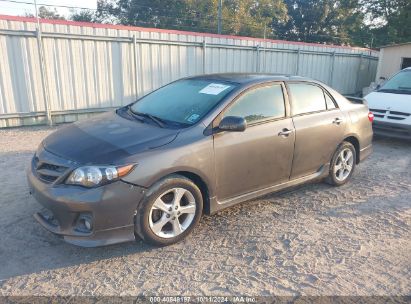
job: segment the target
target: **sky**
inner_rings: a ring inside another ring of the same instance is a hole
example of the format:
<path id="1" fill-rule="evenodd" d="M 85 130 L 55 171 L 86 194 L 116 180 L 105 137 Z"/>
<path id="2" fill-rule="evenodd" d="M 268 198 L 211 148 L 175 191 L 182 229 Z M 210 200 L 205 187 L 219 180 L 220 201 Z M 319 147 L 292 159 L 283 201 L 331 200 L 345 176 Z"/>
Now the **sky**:
<path id="1" fill-rule="evenodd" d="M 26 4 L 7 2 L 4 0 L 0 0 L 0 14 L 7 15 L 25 16 L 27 12 L 27 14 L 34 14 L 34 4 Z M 97 0 L 37 0 L 38 7 L 42 5 L 40 4 L 70 6 L 87 8 L 96 9 L 97 4 Z M 70 10 L 66 8 L 60 8 L 56 7 L 58 13 L 67 17 L 69 16 Z M 12 1 L 29 2 L 34 2 L 34 0 L 14 0 Z M 54 7 L 46 7 L 51 9 Z"/>

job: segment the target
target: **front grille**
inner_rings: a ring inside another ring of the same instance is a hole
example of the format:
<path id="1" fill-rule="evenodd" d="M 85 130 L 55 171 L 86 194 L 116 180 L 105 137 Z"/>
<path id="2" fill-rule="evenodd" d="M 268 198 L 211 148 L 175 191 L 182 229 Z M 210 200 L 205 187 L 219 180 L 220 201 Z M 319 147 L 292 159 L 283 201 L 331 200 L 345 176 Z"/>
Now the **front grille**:
<path id="1" fill-rule="evenodd" d="M 371 109 L 369 110 L 375 114 L 376 113 L 381 113 L 385 114 L 386 112 L 386 110 L 374 109 L 369 108 Z"/>
<path id="2" fill-rule="evenodd" d="M 411 114 L 409 113 L 394 111 L 390 111 L 390 114 L 403 116 L 407 116 L 405 117 L 411 116 Z"/>
<path id="3" fill-rule="evenodd" d="M 405 118 L 405 117 L 391 116 L 387 116 L 388 119 L 399 120 L 404 120 Z"/>
<path id="4" fill-rule="evenodd" d="M 63 173 L 68 168 L 66 167 L 60 166 L 52 164 L 46 163 L 42 163 L 37 170 L 49 170 L 58 172 Z"/>
<path id="5" fill-rule="evenodd" d="M 382 118 L 386 117 L 389 120 L 403 120 L 411 116 L 411 113 L 408 113 L 396 111 L 391 111 L 379 109 L 371 109 L 370 107 L 370 111 L 374 114 L 374 116 L 378 118 Z"/>
<path id="6" fill-rule="evenodd" d="M 68 168 L 67 167 L 54 164 L 40 161 L 38 157 L 36 155 L 33 159 L 33 165 L 36 173 L 39 179 L 47 183 L 51 183 L 55 181 L 65 173 Z"/>

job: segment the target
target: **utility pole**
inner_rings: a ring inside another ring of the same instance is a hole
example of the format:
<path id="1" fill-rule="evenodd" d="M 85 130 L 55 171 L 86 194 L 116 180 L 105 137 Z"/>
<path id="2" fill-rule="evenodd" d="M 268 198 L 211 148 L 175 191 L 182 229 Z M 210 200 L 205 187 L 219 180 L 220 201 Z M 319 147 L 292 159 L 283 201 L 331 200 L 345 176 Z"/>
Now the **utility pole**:
<path id="1" fill-rule="evenodd" d="M 263 65 L 263 69 L 265 72 L 266 66 L 266 55 L 267 43 L 266 38 L 267 24 L 265 24 L 264 27 L 264 45 L 263 56 L 264 54 L 263 61 L 264 59 Z"/>
<path id="2" fill-rule="evenodd" d="M 44 51 L 42 41 L 42 34 L 41 27 L 38 14 L 37 2 L 38 1 L 34 0 L 35 15 L 36 21 L 36 30 L 37 42 L 39 57 L 41 73 L 41 79 L 43 92 L 44 104 L 46 115 L 47 124 L 51 126 L 52 122 L 50 102 L 49 92 L 46 73 L 46 66 L 45 62 Z"/>
<path id="3" fill-rule="evenodd" d="M 221 34 L 222 32 L 222 1 L 224 0 L 219 0 L 218 5 L 218 34 Z"/>
<path id="4" fill-rule="evenodd" d="M 41 31 L 40 26 L 39 18 L 38 16 L 37 1 L 35 0 L 34 1 L 35 15 L 37 28 L 39 31 L 39 32 Z"/>

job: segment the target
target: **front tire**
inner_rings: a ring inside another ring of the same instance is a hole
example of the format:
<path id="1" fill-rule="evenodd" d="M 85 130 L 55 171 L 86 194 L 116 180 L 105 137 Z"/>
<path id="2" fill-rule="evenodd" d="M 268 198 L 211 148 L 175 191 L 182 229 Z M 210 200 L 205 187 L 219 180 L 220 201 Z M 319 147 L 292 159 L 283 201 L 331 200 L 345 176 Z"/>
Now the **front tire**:
<path id="1" fill-rule="evenodd" d="M 356 151 L 354 147 L 351 143 L 345 141 L 339 145 L 332 158 L 330 165 L 329 175 L 326 180 L 330 184 L 335 186 L 339 186 L 343 185 L 348 182 L 351 178 L 355 168 L 356 164 Z"/>
<path id="2" fill-rule="evenodd" d="M 191 180 L 179 175 L 172 175 L 159 181 L 148 190 L 145 197 L 137 210 L 135 225 L 135 231 L 140 238 L 149 243 L 158 246 L 164 246 L 173 244 L 180 241 L 189 235 L 198 223 L 201 217 L 203 208 L 203 198 L 200 190 Z"/>

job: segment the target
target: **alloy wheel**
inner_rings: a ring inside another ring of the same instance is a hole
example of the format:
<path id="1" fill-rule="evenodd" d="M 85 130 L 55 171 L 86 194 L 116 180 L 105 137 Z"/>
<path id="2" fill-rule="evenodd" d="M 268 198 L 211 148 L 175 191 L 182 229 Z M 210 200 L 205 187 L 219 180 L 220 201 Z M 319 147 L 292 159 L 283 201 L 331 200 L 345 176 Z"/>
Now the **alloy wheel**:
<path id="1" fill-rule="evenodd" d="M 172 238 L 177 236 L 184 232 L 192 223 L 194 219 L 196 211 L 196 202 L 193 194 L 189 190 L 182 188 L 172 188 L 158 196 L 151 208 L 149 215 L 149 226 L 153 233 L 159 237 L 164 238 Z"/>
<path id="2" fill-rule="evenodd" d="M 353 168 L 354 161 L 354 157 L 353 152 L 348 148 L 344 148 L 339 154 L 335 163 L 334 169 L 333 171 L 336 179 L 340 182 L 344 181 L 350 174 Z"/>

